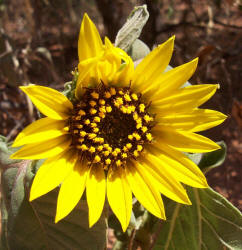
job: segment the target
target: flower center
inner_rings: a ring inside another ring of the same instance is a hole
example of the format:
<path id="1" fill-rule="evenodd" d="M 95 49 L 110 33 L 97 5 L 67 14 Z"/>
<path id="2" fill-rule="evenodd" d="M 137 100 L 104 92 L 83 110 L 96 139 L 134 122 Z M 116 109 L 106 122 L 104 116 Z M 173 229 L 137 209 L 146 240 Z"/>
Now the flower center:
<path id="1" fill-rule="evenodd" d="M 142 100 L 142 95 L 134 93 L 130 90 L 130 87 L 121 88 L 111 87 L 106 87 L 102 84 L 96 88 L 87 88 L 80 102 L 75 104 L 71 118 L 69 120 L 69 130 L 72 136 L 72 145 L 77 148 L 84 157 L 88 160 L 89 164 L 93 164 L 98 163 L 103 165 L 105 170 L 110 166 L 120 166 L 125 165 L 127 159 L 132 158 L 136 159 L 144 149 L 144 145 L 152 141 L 151 129 L 154 125 L 153 120 L 153 116 L 149 114 L 147 105 Z"/>

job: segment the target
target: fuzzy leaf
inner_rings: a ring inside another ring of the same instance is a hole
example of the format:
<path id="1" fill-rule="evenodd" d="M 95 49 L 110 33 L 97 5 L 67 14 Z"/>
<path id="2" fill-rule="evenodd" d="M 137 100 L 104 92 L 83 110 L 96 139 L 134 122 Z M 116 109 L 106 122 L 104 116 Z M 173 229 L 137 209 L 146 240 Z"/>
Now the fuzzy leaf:
<path id="1" fill-rule="evenodd" d="M 214 250 L 229 249 L 237 250 L 242 249 L 242 216 L 239 210 L 230 203 L 222 196 L 210 188 L 206 189 L 197 189 L 187 188 L 189 196 L 192 202 L 192 206 L 186 206 L 166 200 L 166 208 L 167 220 L 162 223 L 158 234 L 158 238 L 153 249 L 156 250 L 184 249 L 202 250 L 212 249 Z"/>
<path id="2" fill-rule="evenodd" d="M 149 17 L 149 14 L 147 10 L 147 5 L 142 5 L 144 6 L 139 6 L 134 8 L 134 9 L 123 26 L 119 31 L 116 37 L 115 42 L 115 46 L 120 48 L 127 52 L 136 39 L 140 36 L 141 32 Z"/>
<path id="3" fill-rule="evenodd" d="M 105 226 L 104 215 L 93 228 L 89 229 L 88 224 L 88 208 L 85 200 L 81 200 L 77 207 L 71 213 L 71 214 L 57 224 L 53 223 L 56 210 L 57 192 L 58 188 L 32 202 L 28 202 L 29 191 L 35 170 L 39 167 L 29 161 L 23 161 L 16 167 L 7 168 L 2 174 L 2 180 L 4 204 L 7 212 L 7 219 L 6 214 L 2 224 L 4 227 L 2 231 L 1 241 L 11 250 L 20 249 L 64 249 L 92 249 L 104 249 L 106 238 L 106 224 Z"/>

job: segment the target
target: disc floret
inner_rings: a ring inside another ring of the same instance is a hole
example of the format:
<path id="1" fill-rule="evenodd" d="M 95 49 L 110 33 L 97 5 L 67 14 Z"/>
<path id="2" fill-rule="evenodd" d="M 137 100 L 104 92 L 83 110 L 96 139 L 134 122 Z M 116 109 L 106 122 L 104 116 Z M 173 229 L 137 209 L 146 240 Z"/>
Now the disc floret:
<path id="1" fill-rule="evenodd" d="M 142 94 L 133 93 L 129 87 L 120 88 L 116 87 L 106 87 L 102 84 L 96 88 L 87 88 L 80 102 L 75 103 L 72 115 L 69 120 L 69 131 L 72 136 L 72 145 L 77 148 L 81 155 L 87 159 L 90 165 L 97 163 L 103 165 L 104 169 L 107 169 L 111 166 L 125 166 L 127 159 L 132 158 L 136 159 L 144 149 L 144 145 L 152 141 L 151 129 L 154 125 L 154 116 L 148 112 L 148 105 L 142 101 Z"/>

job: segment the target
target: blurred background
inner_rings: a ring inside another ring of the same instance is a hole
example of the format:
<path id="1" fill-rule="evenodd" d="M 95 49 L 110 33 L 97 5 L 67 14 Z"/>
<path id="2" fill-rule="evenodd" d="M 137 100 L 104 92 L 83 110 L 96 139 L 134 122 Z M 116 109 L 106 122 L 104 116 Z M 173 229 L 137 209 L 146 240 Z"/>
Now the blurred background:
<path id="1" fill-rule="evenodd" d="M 118 30 L 123 25 L 132 9 L 137 5 L 147 4 L 150 17 L 142 33 L 141 38 L 150 48 L 163 42 L 171 36 L 176 34 L 175 49 L 171 63 L 173 67 L 180 65 L 198 56 L 200 60 L 196 73 L 191 80 L 192 84 L 209 83 L 219 83 L 220 87 L 215 96 L 206 104 L 206 108 L 216 109 L 228 115 L 228 119 L 221 126 L 211 129 L 204 134 L 216 141 L 224 140 L 228 148 L 228 153 L 225 163 L 220 167 L 208 173 L 208 181 L 211 187 L 223 195 L 242 211 L 241 183 L 242 179 L 241 157 L 242 153 L 241 135 L 242 121 L 241 85 L 242 73 L 242 2 L 238 0 L 139 0 L 95 0 L 0 0 L 0 134 L 6 136 L 10 142 L 27 125 L 37 118 L 37 112 L 17 86 L 33 83 L 52 87 L 58 90 L 63 90 L 63 84 L 72 79 L 71 72 L 78 64 L 77 49 L 78 34 L 83 13 L 87 12 L 96 25 L 102 37 L 106 35 L 114 42 Z"/>

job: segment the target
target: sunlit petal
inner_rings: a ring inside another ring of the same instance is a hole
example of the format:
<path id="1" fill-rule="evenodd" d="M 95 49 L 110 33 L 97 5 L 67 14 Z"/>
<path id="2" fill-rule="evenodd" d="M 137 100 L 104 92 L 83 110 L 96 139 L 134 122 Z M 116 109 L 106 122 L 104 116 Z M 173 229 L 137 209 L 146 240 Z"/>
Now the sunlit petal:
<path id="1" fill-rule="evenodd" d="M 42 86 L 32 85 L 28 85 L 30 86 L 24 86 L 20 87 L 23 92 L 25 92 L 40 112 L 50 118 L 59 120 L 68 118 L 73 107 L 72 103 L 62 94 L 54 89 Z"/>
<path id="2" fill-rule="evenodd" d="M 97 221 L 100 217 L 102 213 L 104 205 L 106 193 L 106 179 L 105 174 L 103 169 L 100 165 L 98 166 L 92 166 L 89 171 L 87 179 L 86 188 L 87 201 L 89 209 L 89 226 L 92 227 Z"/>
<path id="3" fill-rule="evenodd" d="M 72 170 L 77 159 L 77 156 L 75 151 L 71 150 L 68 150 L 63 153 L 47 160 L 41 165 L 35 176 L 30 192 L 30 196 L 29 200 L 31 201 L 47 193 L 57 187 L 65 178 Z"/>
<path id="4" fill-rule="evenodd" d="M 122 226 L 123 231 L 126 231 L 128 225 L 130 220 L 132 208 L 132 193 L 130 188 L 126 179 L 124 170 L 122 168 L 118 168 L 114 170 L 114 171 L 110 168 L 107 179 L 107 195 L 108 201 L 112 210 L 119 220 Z"/>

